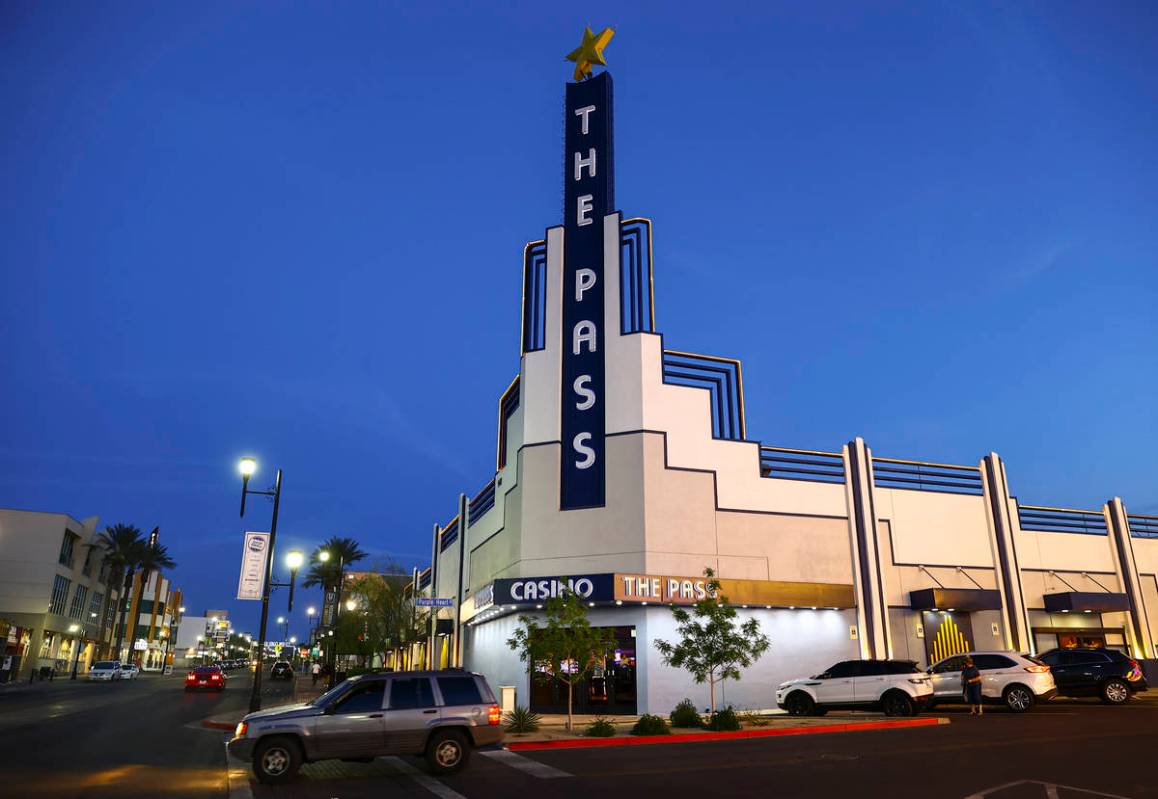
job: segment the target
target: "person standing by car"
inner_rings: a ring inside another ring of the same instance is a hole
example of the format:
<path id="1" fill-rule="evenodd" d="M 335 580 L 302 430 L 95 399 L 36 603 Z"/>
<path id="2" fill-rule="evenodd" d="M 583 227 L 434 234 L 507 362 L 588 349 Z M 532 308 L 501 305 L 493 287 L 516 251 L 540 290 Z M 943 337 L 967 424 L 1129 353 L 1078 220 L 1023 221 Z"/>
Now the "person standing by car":
<path id="1" fill-rule="evenodd" d="M 965 693 L 966 702 L 970 705 L 970 715 L 983 715 L 982 694 L 982 680 L 980 671 L 975 665 L 972 657 L 966 656 L 964 667 L 961 674 L 961 680 Z"/>
<path id="2" fill-rule="evenodd" d="M 316 660 L 311 667 L 312 685 L 316 686 L 321 673 L 321 666 Z"/>

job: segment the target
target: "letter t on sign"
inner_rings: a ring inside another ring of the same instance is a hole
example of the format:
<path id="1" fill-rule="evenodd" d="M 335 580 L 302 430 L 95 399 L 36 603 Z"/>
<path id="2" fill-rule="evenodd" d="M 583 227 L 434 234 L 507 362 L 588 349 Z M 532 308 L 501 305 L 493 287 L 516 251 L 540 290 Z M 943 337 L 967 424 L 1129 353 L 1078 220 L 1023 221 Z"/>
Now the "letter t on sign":
<path id="1" fill-rule="evenodd" d="M 588 135 L 589 131 L 589 114 L 597 109 L 595 105 L 589 105 L 575 110 L 575 115 L 581 117 L 581 131 L 582 135 Z"/>

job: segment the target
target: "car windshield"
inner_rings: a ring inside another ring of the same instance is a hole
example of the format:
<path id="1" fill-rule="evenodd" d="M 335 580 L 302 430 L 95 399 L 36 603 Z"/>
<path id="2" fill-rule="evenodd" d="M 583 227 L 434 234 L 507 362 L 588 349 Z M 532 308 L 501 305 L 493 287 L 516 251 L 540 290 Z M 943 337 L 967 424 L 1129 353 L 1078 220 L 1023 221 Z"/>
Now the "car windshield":
<path id="1" fill-rule="evenodd" d="M 201 667 L 194 669 L 194 674 L 216 674 L 221 670 L 215 666 L 210 666 L 208 667 Z"/>
<path id="2" fill-rule="evenodd" d="M 97 670 L 106 670 L 114 668 L 114 663 L 111 661 L 98 661 L 93 665 L 92 669 Z"/>
<path id="3" fill-rule="evenodd" d="M 345 692 L 345 690 L 359 679 L 358 676 L 347 680 L 319 696 L 307 704 L 319 707 L 325 705 L 338 695 Z"/>

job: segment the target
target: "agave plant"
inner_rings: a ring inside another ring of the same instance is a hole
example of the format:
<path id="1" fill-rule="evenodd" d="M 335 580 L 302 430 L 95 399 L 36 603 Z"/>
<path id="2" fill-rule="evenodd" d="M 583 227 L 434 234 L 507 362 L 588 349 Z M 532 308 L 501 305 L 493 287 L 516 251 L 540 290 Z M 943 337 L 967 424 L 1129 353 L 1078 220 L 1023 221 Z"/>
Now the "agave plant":
<path id="1" fill-rule="evenodd" d="M 506 731 L 516 734 L 532 733 L 539 729 L 541 718 L 538 714 L 522 706 L 517 706 L 512 710 L 506 713 L 503 719 L 503 723 Z"/>

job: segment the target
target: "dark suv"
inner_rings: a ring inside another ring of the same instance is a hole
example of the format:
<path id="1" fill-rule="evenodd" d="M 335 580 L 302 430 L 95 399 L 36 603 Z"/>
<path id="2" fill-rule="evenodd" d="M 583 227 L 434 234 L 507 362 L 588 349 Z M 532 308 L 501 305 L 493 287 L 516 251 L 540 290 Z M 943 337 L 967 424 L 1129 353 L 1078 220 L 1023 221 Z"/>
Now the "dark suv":
<path id="1" fill-rule="evenodd" d="M 1134 693 L 1147 690 L 1148 686 L 1138 662 L 1118 650 L 1084 648 L 1054 649 L 1039 655 L 1040 659 L 1049 665 L 1056 682 L 1059 695 L 1075 697 L 1098 696 L 1108 704 L 1122 704 L 1127 702 Z"/>

